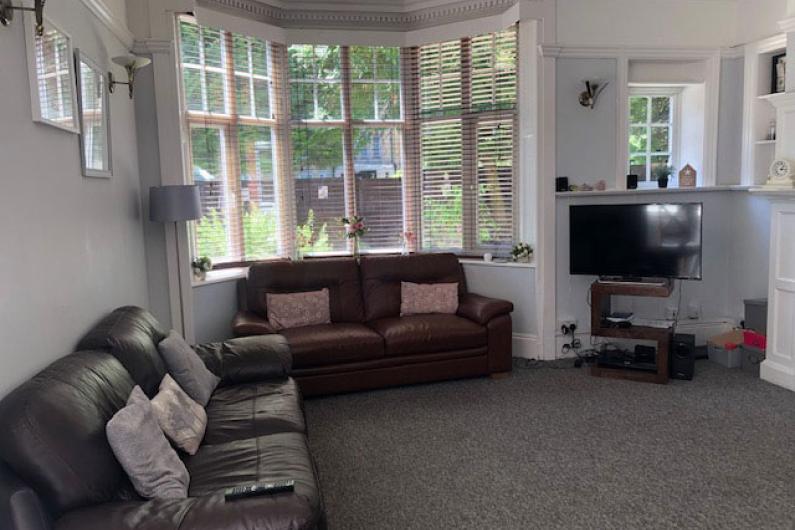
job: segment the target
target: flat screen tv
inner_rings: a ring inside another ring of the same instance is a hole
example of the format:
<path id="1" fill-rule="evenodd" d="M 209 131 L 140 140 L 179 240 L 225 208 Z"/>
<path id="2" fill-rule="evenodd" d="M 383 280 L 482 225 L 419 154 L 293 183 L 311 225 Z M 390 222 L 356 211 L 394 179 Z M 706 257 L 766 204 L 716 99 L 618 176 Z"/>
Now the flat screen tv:
<path id="1" fill-rule="evenodd" d="M 604 277 L 652 278 L 667 278 L 700 280 L 702 276 L 702 203 L 650 204 L 586 205 L 571 205 L 570 210 L 570 273 L 578 275 L 596 275 Z"/>

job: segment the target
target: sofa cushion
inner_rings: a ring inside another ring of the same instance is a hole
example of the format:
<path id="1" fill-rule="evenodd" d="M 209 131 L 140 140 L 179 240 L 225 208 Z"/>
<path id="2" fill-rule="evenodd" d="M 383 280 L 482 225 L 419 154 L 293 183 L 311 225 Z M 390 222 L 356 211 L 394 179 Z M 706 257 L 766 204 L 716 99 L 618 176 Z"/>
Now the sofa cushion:
<path id="1" fill-rule="evenodd" d="M 302 433 L 306 431 L 300 392 L 296 383 L 292 378 L 279 381 L 265 382 L 222 387 L 216 390 L 206 408 L 208 423 L 204 439 L 205 446 L 282 432 L 297 432 Z"/>
<path id="2" fill-rule="evenodd" d="M 401 282 L 401 303 L 400 316 L 405 316 L 423 314 L 456 314 L 459 305 L 458 283 L 417 284 L 410 282 Z"/>
<path id="3" fill-rule="evenodd" d="M 108 440 L 116 457 L 127 473 L 137 492 L 144 498 L 186 498 L 187 494 L 189 478 L 187 470 L 175 451 L 169 443 L 158 422 L 152 404 L 137 385 L 131 393 L 126 406 L 117 412 L 106 425 Z"/>
<path id="4" fill-rule="evenodd" d="M 323 365 L 334 364 L 377 358 L 384 356 L 384 343 L 380 335 L 363 324 L 350 324 L 339 323 L 323 325 L 309 326 L 284 330 L 281 334 L 287 339 L 293 358 L 293 368 L 304 368 Z"/>
<path id="5" fill-rule="evenodd" d="M 268 321 L 273 329 L 278 330 L 304 326 L 330 323 L 329 292 L 326 287 L 318 291 L 279 294 L 275 293 L 266 293 L 266 298 Z"/>
<path id="6" fill-rule="evenodd" d="M 267 319 L 267 309 L 266 294 L 271 293 L 290 293 L 316 291 L 325 288 L 329 290 L 330 317 L 332 322 L 362 322 L 364 313 L 359 271 L 356 261 L 352 258 L 324 258 L 300 261 L 277 261 L 256 263 L 249 268 L 246 283 L 245 294 L 246 298 L 244 306 L 262 317 Z"/>
<path id="7" fill-rule="evenodd" d="M 368 323 L 374 330 L 385 339 L 386 355 L 402 355 L 471 349 L 488 344 L 486 328 L 471 321 L 456 315 L 442 314 L 430 314 L 381 319 Z"/>
<path id="8" fill-rule="evenodd" d="M 173 330 L 159 343 L 158 348 L 168 370 L 170 374 L 179 385 L 191 398 L 202 406 L 206 406 L 214 389 L 219 385 L 220 378 L 210 371 L 199 356 L 185 341 L 180 334 Z"/>
<path id="9" fill-rule="evenodd" d="M 466 293 L 466 285 L 463 270 L 455 254 L 423 254 L 408 256 L 365 256 L 361 258 L 361 272 L 366 321 L 400 316 L 401 300 L 401 282 L 424 283 L 458 283 L 459 298 Z"/>
<path id="10" fill-rule="evenodd" d="M 196 455 L 185 460 L 192 480 L 188 494 L 192 497 L 216 496 L 226 488 L 249 484 L 287 480 L 295 480 L 295 492 L 242 500 L 234 503 L 236 510 L 244 510 L 249 506 L 267 505 L 272 513 L 283 515 L 270 524 L 260 526 L 252 513 L 252 523 L 238 528 L 316 528 L 318 519 L 323 517 L 323 506 L 313 462 L 305 435 L 298 433 L 282 433 L 223 444 L 203 446 Z M 207 509 L 204 522 L 199 517 L 191 524 L 189 517 L 184 520 L 182 528 L 230 528 L 224 519 Z"/>
<path id="11" fill-rule="evenodd" d="M 105 317 L 80 340 L 77 350 L 106 350 L 116 357 L 127 370 L 134 380 L 150 398 L 155 395 L 166 370 L 158 351 L 157 345 L 166 335 L 153 315 L 144 309 L 132 305 L 118 308 Z"/>
<path id="12" fill-rule="evenodd" d="M 170 375 L 166 375 L 161 383 L 159 392 L 151 401 L 152 407 L 159 424 L 163 432 L 174 445 L 189 454 L 195 454 L 203 439 L 207 424 L 207 415 L 204 408 L 188 396 Z"/>
<path id="13" fill-rule="evenodd" d="M 125 405 L 134 385 L 128 373 L 117 359 L 105 352 L 78 352 L 58 360 L 5 397 L 0 404 L 0 454 L 17 475 L 40 495 L 53 514 L 87 505 L 124 499 L 138 498 L 124 471 L 116 459 L 107 440 L 105 426 L 112 416 Z"/>

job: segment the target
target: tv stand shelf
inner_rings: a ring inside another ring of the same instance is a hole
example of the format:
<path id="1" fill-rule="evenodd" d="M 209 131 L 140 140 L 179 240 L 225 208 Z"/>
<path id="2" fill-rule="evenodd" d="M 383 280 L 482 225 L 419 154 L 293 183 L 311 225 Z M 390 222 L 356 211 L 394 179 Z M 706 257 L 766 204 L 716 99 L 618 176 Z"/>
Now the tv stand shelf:
<path id="1" fill-rule="evenodd" d="M 672 284 L 669 280 L 662 284 L 650 284 L 630 283 L 623 285 L 619 282 L 608 282 L 604 283 L 597 281 L 591 285 L 591 335 L 612 338 L 657 341 L 656 366 L 656 372 L 647 372 L 630 369 L 607 368 L 594 365 L 591 370 L 592 376 L 607 377 L 663 384 L 667 384 L 669 370 L 668 361 L 672 332 L 672 328 L 660 328 L 644 326 L 634 326 L 626 328 L 621 328 L 608 326 L 605 319 L 611 312 L 611 296 L 617 295 L 668 298 L 672 292 Z"/>

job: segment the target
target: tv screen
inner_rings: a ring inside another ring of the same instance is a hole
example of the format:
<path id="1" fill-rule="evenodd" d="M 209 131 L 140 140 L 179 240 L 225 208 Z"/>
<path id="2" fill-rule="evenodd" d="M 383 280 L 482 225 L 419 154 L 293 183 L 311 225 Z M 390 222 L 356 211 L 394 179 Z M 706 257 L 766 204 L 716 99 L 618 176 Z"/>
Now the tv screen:
<path id="1" fill-rule="evenodd" d="M 702 203 L 681 203 L 670 204 L 571 205 L 570 210 L 570 274 L 650 278 L 702 279 Z"/>

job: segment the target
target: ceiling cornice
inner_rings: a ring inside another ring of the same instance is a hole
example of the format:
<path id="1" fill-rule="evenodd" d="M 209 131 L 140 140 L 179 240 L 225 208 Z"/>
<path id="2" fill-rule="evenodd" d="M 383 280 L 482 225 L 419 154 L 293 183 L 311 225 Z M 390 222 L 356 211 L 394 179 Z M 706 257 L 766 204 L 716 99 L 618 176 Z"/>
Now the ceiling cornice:
<path id="1" fill-rule="evenodd" d="M 365 11 L 302 9 L 286 8 L 270 4 L 260 0 L 196 0 L 197 5 L 206 8 L 284 28 L 307 29 L 321 28 L 326 29 L 409 31 L 477 18 L 502 14 L 521 0 L 465 0 L 405 12 L 391 11 Z"/>

